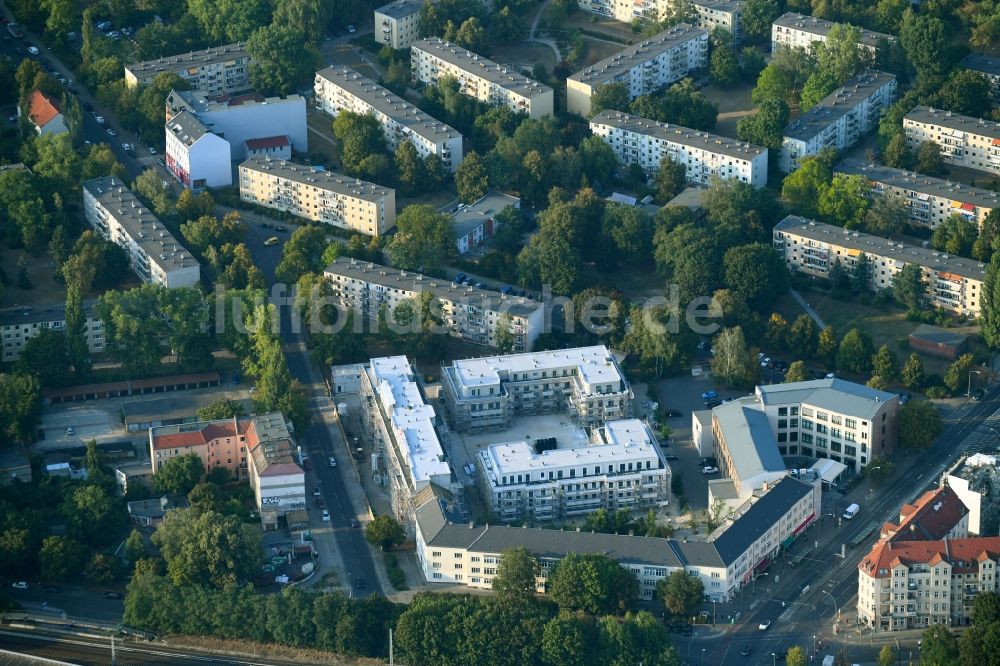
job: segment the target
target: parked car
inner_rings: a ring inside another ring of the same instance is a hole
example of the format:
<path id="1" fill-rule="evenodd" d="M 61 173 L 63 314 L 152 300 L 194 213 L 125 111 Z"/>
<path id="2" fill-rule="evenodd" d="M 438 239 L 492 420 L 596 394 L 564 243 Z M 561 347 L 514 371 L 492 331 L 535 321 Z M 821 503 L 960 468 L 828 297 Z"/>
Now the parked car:
<path id="1" fill-rule="evenodd" d="M 19 581 L 12 584 L 11 587 L 15 589 L 19 589 L 23 590 L 28 589 L 29 586 L 27 582 L 23 581 Z"/>
<path id="2" fill-rule="evenodd" d="M 325 522 L 330 522 L 330 515 L 328 511 L 324 509 L 322 512 L 322 521 Z"/>
<path id="3" fill-rule="evenodd" d="M 151 146 L 147 146 L 146 151 L 150 154 L 157 154 L 157 150 L 155 147 Z"/>
<path id="4" fill-rule="evenodd" d="M 355 518 L 351 518 L 350 521 L 350 526 L 353 528 L 360 528 L 360 522 Z"/>
<path id="5" fill-rule="evenodd" d="M 760 366 L 763 368 L 769 367 L 769 364 L 771 364 L 771 359 L 768 357 L 763 357 L 760 362 Z"/>
<path id="6" fill-rule="evenodd" d="M 114 128 L 110 127 L 109 126 L 106 130 L 107 134 L 112 137 L 117 136 L 117 132 Z"/>
<path id="7" fill-rule="evenodd" d="M 715 399 L 719 396 L 715 390 L 709 390 L 701 393 L 701 400 L 706 401 Z"/>
<path id="8" fill-rule="evenodd" d="M 769 628 L 772 624 L 772 620 L 769 619 L 759 624 L 758 629 L 761 631 L 765 631 L 769 629 Z"/>
<path id="9" fill-rule="evenodd" d="M 348 33 L 353 34 L 356 32 L 356 27 L 352 24 L 350 24 L 346 26 L 346 28 Z"/>
<path id="10" fill-rule="evenodd" d="M 747 644 L 741 649 L 740 654 L 743 656 L 748 656 L 750 655 L 752 651 L 752 646 L 749 644 Z"/>
<path id="11" fill-rule="evenodd" d="M 322 497 L 318 497 L 315 502 L 317 507 L 321 509 L 325 509 L 325 502 L 323 498 Z"/>
<path id="12" fill-rule="evenodd" d="M 95 115 L 94 117 L 95 121 L 99 124 L 104 124 L 105 120 L 103 116 L 99 115 Z"/>
<path id="13" fill-rule="evenodd" d="M 334 456 L 329 456 L 328 461 L 329 467 L 333 468 L 337 466 L 337 462 Z"/>
<path id="14" fill-rule="evenodd" d="M 706 466 L 702 468 L 702 474 L 707 475 L 715 474 L 719 472 L 718 468 L 714 466 Z"/>
<path id="15" fill-rule="evenodd" d="M 267 246 L 273 246 L 279 243 L 279 239 L 275 236 L 272 236 L 265 240 L 264 245 Z"/>
<path id="16" fill-rule="evenodd" d="M 679 460 L 678 456 L 672 454 L 668 454 L 664 456 L 665 460 L 670 461 L 674 461 Z"/>
<path id="17" fill-rule="evenodd" d="M 119 600 L 124 599 L 125 594 L 118 592 L 107 592 L 102 596 L 106 599 Z"/>
<path id="18" fill-rule="evenodd" d="M 166 166 L 165 161 L 161 158 L 159 159 L 157 159 L 157 164 L 161 167 L 165 168 Z"/>
<path id="19" fill-rule="evenodd" d="M 317 497 L 321 497 L 321 491 L 318 485 L 313 488 L 313 496 L 319 498 Z"/>
<path id="20" fill-rule="evenodd" d="M 68 427 L 67 427 L 65 432 L 66 436 L 73 436 L 75 435 L 75 431 L 74 427 L 70 426 Z"/>
<path id="21" fill-rule="evenodd" d="M 722 401 L 715 399 L 706 402 L 704 406 L 708 409 L 713 409 L 723 404 Z"/>
<path id="22" fill-rule="evenodd" d="M 123 142 L 121 145 L 122 149 L 126 151 L 132 150 L 132 144 L 131 144 L 127 142 Z"/>

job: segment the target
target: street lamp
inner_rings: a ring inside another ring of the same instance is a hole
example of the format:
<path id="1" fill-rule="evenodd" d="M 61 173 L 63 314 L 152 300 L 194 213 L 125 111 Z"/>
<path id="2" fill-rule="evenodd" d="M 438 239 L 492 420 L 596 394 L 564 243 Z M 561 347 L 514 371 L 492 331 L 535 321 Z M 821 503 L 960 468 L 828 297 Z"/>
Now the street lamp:
<path id="1" fill-rule="evenodd" d="M 813 645 L 813 655 L 815 656 L 817 652 L 816 645 L 816 635 L 812 635 Z"/>
<path id="2" fill-rule="evenodd" d="M 970 369 L 968 377 L 967 397 L 971 397 L 971 375 L 974 374 L 981 375 L 982 374 L 980 370 L 976 370 Z"/>
<path id="3" fill-rule="evenodd" d="M 776 653 L 774 652 L 770 653 L 772 654 L 773 666 L 776 665 Z"/>
<path id="4" fill-rule="evenodd" d="M 705 655 L 706 649 L 704 648 L 703 647 L 701 651 L 702 655 L 702 663 L 704 666 L 705 659 Z"/>

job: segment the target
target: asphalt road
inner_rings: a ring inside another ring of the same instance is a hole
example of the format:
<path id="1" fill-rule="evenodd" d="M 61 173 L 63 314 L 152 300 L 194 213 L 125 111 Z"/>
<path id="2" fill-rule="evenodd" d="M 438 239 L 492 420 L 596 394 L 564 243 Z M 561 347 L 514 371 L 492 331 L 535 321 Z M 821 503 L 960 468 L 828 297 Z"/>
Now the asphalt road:
<path id="1" fill-rule="evenodd" d="M 123 615 L 123 601 L 103 598 L 103 592 L 93 591 L 78 587 L 59 587 L 60 593 L 43 593 L 44 585 L 32 582 L 27 590 L 8 588 L 5 592 L 27 612 L 40 615 L 44 614 L 56 617 L 65 617 L 120 622 Z"/>

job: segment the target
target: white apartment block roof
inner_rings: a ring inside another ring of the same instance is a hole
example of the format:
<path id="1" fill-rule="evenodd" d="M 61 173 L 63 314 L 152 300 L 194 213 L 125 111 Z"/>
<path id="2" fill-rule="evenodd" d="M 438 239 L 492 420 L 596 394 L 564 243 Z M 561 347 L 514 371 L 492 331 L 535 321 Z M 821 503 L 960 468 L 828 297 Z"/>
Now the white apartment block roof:
<path id="1" fill-rule="evenodd" d="M 836 378 L 821 379 L 783 384 L 763 385 L 757 387 L 757 395 L 765 406 L 789 404 L 807 404 L 814 407 L 867 420 L 872 419 L 884 403 L 897 398 L 896 394 L 878 390 L 859 384 Z"/>
<path id="2" fill-rule="evenodd" d="M 570 76 L 569 78 L 594 87 L 607 82 L 626 72 L 635 66 L 650 60 L 682 43 L 695 39 L 706 38 L 708 34 L 705 30 L 680 22 L 665 31 L 630 47 L 613 56 L 604 59 Z"/>
<path id="3" fill-rule="evenodd" d="M 374 203 L 380 202 L 394 191 L 386 187 L 325 170 L 321 167 L 314 167 L 302 165 L 275 158 L 268 155 L 254 155 L 240 164 L 240 169 L 246 169 L 289 180 L 338 194 Z"/>
<path id="4" fill-rule="evenodd" d="M 796 29 L 825 38 L 831 30 L 837 23 L 832 21 L 792 12 L 788 12 L 774 21 L 773 25 Z M 880 40 L 886 40 L 893 43 L 897 40 L 896 36 L 864 29 L 859 27 L 861 34 L 859 43 L 873 48 L 877 47 Z"/>
<path id="5" fill-rule="evenodd" d="M 377 13 L 397 20 L 415 14 L 419 14 L 423 6 L 423 0 L 396 0 L 373 10 Z"/>
<path id="6" fill-rule="evenodd" d="M 211 131 L 202 123 L 195 114 L 186 111 L 182 111 L 176 115 L 166 124 L 167 132 L 177 136 L 188 148 L 196 142 L 203 136 Z"/>
<path id="7" fill-rule="evenodd" d="M 187 68 L 215 64 L 232 60 L 249 57 L 244 44 L 240 42 L 209 48 L 203 50 L 184 53 L 126 65 L 126 68 L 138 78 L 145 78 L 163 72 L 171 72 Z"/>
<path id="8" fill-rule="evenodd" d="M 113 217 L 135 244 L 142 248 L 151 262 L 156 264 L 166 273 L 180 269 L 200 266 L 199 262 L 175 239 L 166 227 L 118 178 L 111 176 L 94 179 L 83 183 L 83 188 L 98 201 L 111 217 Z"/>
<path id="9" fill-rule="evenodd" d="M 237 95 L 219 94 L 211 95 L 203 91 L 186 91 L 172 90 L 167 97 L 167 105 L 175 112 L 187 110 L 197 115 L 203 113 L 217 112 L 240 106 L 273 105 L 288 103 L 298 103 L 302 100 L 301 96 L 294 94 L 283 97 L 278 96 L 266 97 L 256 92 Z"/>
<path id="10" fill-rule="evenodd" d="M 461 237 L 481 225 L 485 220 L 493 218 L 508 206 L 519 206 L 521 200 L 517 197 L 497 192 L 489 192 L 474 203 L 460 206 L 452 215 L 452 224 L 457 236 Z"/>
<path id="11" fill-rule="evenodd" d="M 413 371 L 405 355 L 370 359 L 370 371 L 384 412 L 389 418 L 396 433 L 397 442 L 406 461 L 414 484 L 430 480 L 432 476 L 450 475 L 451 471 L 433 425 L 435 414 L 434 407 L 424 403 L 418 386 L 413 377 Z M 398 441 L 401 433 L 404 441 Z"/>
<path id="12" fill-rule="evenodd" d="M 376 110 L 410 131 L 431 143 L 438 144 L 444 139 L 461 136 L 459 132 L 450 126 L 433 118 L 412 104 L 348 67 L 339 65 L 334 65 L 318 71 L 316 75 L 342 88 L 352 95 L 362 100 Z"/>
<path id="13" fill-rule="evenodd" d="M 575 369 L 582 383 L 588 387 L 598 384 L 615 383 L 614 391 L 620 390 L 625 381 L 610 351 L 603 345 L 584 347 L 457 360 L 453 364 L 456 378 L 466 387 L 496 385 L 501 382 L 500 374 L 554 371 L 564 369 Z"/>
<path id="14" fill-rule="evenodd" d="M 544 308 L 544 304 L 527 298 L 502 294 L 498 292 L 472 287 L 460 286 L 443 279 L 434 278 L 418 273 L 396 269 L 347 257 L 339 257 L 325 270 L 327 274 L 338 275 L 398 290 L 419 292 L 428 291 L 436 298 L 442 301 L 465 303 L 496 312 L 504 311 L 509 312 L 511 316 L 527 318 L 538 310 Z"/>
<path id="15" fill-rule="evenodd" d="M 796 216 L 789 215 L 775 226 L 773 230 L 785 232 L 820 242 L 836 244 L 849 249 L 894 260 L 904 264 L 916 264 L 932 270 L 950 273 L 965 278 L 981 282 L 985 280 L 985 264 L 973 260 L 955 256 L 927 248 L 911 245 L 864 233 L 850 230 Z"/>
<path id="16" fill-rule="evenodd" d="M 644 135 L 656 139 L 685 145 L 742 160 L 750 160 L 762 154 L 766 149 L 749 143 L 680 126 L 656 121 L 618 111 L 605 110 L 590 120 L 591 125 L 605 125 L 625 131 Z"/>
<path id="17" fill-rule="evenodd" d="M 605 443 L 584 442 L 579 445 L 568 448 L 559 448 L 536 453 L 534 446 L 525 440 L 491 445 L 480 454 L 487 463 L 487 468 L 496 475 L 509 475 L 544 470 L 563 469 L 582 465 L 586 466 L 625 463 L 658 458 L 654 437 L 645 424 L 636 418 L 609 422 L 603 427 Z"/>
<path id="18" fill-rule="evenodd" d="M 552 88 L 518 73 L 511 67 L 504 66 L 485 58 L 462 47 L 439 38 L 417 40 L 411 48 L 418 49 L 433 55 L 473 75 L 484 79 L 506 90 L 530 99 L 542 94 L 552 93 Z"/>
<path id="19" fill-rule="evenodd" d="M 1000 145 L 1000 123 L 993 121 L 985 120 L 924 106 L 917 106 L 903 118 L 910 121 L 919 123 L 936 125 L 960 132 L 964 132 L 992 139 L 994 145 Z"/>
<path id="20" fill-rule="evenodd" d="M 860 160 L 848 159 L 840 163 L 836 168 L 836 172 L 849 175 L 859 175 L 871 181 L 882 183 L 889 186 L 969 204 L 987 209 L 1000 208 L 1000 193 L 984 189 L 886 166 L 866 163 Z"/>
<path id="21" fill-rule="evenodd" d="M 1000 58 L 995 57 L 980 53 L 969 53 L 959 64 L 959 66 L 991 76 L 1000 76 Z"/>
<path id="22" fill-rule="evenodd" d="M 807 142 L 870 97 L 889 82 L 896 80 L 894 75 L 874 70 L 868 70 L 854 77 L 795 120 L 788 124 L 783 131 L 783 136 Z"/>

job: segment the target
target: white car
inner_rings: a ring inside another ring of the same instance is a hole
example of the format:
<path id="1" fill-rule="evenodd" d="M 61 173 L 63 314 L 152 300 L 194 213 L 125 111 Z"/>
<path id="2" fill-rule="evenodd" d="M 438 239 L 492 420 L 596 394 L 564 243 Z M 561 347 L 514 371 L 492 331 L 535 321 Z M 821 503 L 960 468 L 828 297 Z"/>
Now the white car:
<path id="1" fill-rule="evenodd" d="M 20 590 L 28 589 L 29 586 L 27 582 L 23 581 L 21 581 L 13 583 L 11 587 L 15 589 L 22 589 Z"/>
<path id="2" fill-rule="evenodd" d="M 702 470 L 703 475 L 708 475 L 715 474 L 719 472 L 718 468 L 714 466 L 705 466 Z"/>
<path id="3" fill-rule="evenodd" d="M 155 147 L 151 146 L 147 146 L 147 152 L 150 154 L 157 154 L 157 150 Z"/>
<path id="4" fill-rule="evenodd" d="M 96 115 L 94 118 L 96 123 L 100 124 L 104 124 L 106 122 L 105 121 L 104 117 L 100 115 Z"/>
<path id="5" fill-rule="evenodd" d="M 325 522 L 330 522 L 330 515 L 328 511 L 324 509 L 322 512 L 322 521 Z"/>
<path id="6" fill-rule="evenodd" d="M 350 24 L 346 26 L 348 33 L 354 34 L 356 31 L 356 27 L 352 24 Z"/>
<path id="7" fill-rule="evenodd" d="M 74 427 L 71 426 L 66 428 L 65 434 L 68 436 L 74 436 L 75 432 Z"/>
<path id="8" fill-rule="evenodd" d="M 337 466 L 337 463 L 334 456 L 330 456 L 328 460 L 329 467 L 333 468 Z"/>
<path id="9" fill-rule="evenodd" d="M 767 620 L 765 621 L 760 623 L 758 627 L 759 631 L 766 631 L 771 626 L 772 622 L 772 620 Z"/>
<path id="10" fill-rule="evenodd" d="M 315 486 L 313 490 L 313 496 L 316 497 L 321 497 L 321 492 L 319 487 Z"/>
<path id="11" fill-rule="evenodd" d="M 760 366 L 765 369 L 771 361 L 772 360 L 768 357 L 763 357 L 760 362 Z"/>
<path id="12" fill-rule="evenodd" d="M 127 151 L 132 150 L 133 146 L 129 143 L 122 143 L 121 145 L 123 150 Z"/>
<path id="13" fill-rule="evenodd" d="M 106 131 L 108 135 L 113 137 L 117 136 L 117 132 L 114 128 L 108 127 Z"/>

